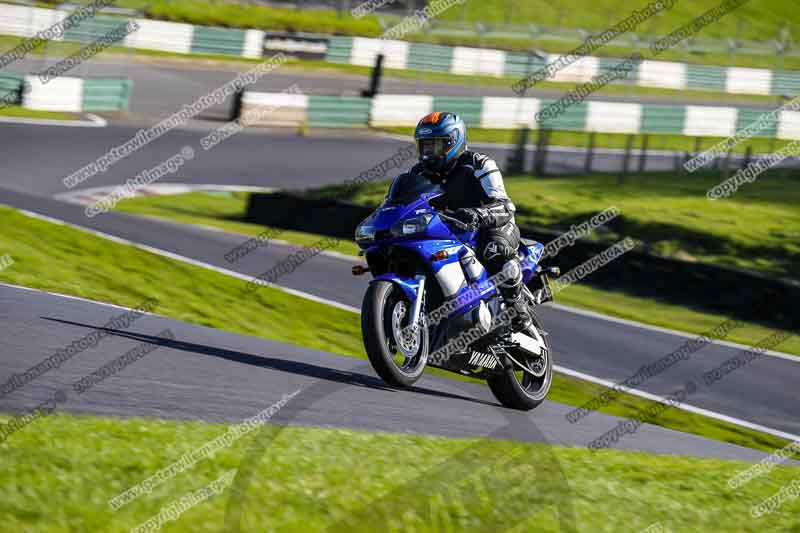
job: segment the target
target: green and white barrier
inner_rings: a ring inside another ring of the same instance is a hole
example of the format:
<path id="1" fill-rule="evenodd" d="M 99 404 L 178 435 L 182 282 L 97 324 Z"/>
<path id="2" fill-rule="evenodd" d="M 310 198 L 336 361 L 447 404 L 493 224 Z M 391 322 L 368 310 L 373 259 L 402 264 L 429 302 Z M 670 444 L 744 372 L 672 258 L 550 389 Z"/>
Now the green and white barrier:
<path id="1" fill-rule="evenodd" d="M 251 58 L 260 58 L 263 54 L 264 31 L 247 30 L 194 26 L 189 24 L 169 22 L 146 19 L 134 19 L 140 29 L 128 35 L 120 45 L 125 47 L 172 52 L 186 54 L 220 54 Z M 69 16 L 69 12 L 65 11 L 6 4 L 0 4 L 0 35 L 10 35 L 22 37 L 31 37 Z M 90 42 L 127 22 L 127 18 L 97 15 L 67 30 L 63 36 L 59 36 L 56 40 L 83 42 Z"/>
<path id="2" fill-rule="evenodd" d="M 266 93 L 246 92 L 243 98 L 243 112 L 261 111 L 260 125 L 295 126 L 304 122 L 316 126 L 339 127 L 363 126 L 388 127 L 414 127 L 422 116 L 434 111 L 458 112 L 469 126 L 496 129 L 536 128 L 535 116 L 537 112 L 554 101 L 531 98 L 484 97 L 480 98 L 445 97 L 418 95 L 378 95 L 372 99 L 349 97 L 287 95 L 283 93 Z M 591 101 L 570 106 L 562 115 L 544 124 L 551 129 L 590 132 L 632 134 L 670 134 L 709 137 L 728 137 L 757 120 L 767 110 L 706 106 L 675 106 Z M 763 130 L 758 136 L 789 140 L 800 140 L 800 112 L 782 111 L 776 124 Z"/>
<path id="3" fill-rule="evenodd" d="M 433 111 L 433 97 L 420 95 L 378 95 L 373 98 L 371 109 L 370 124 L 377 126 L 399 126 L 416 125 L 419 119 Z"/>
<path id="4" fill-rule="evenodd" d="M 246 91 L 243 95 L 241 113 L 246 116 L 249 123 L 253 125 L 295 127 L 308 122 L 309 96 L 301 94 L 279 93 L 262 93 Z"/>
<path id="5" fill-rule="evenodd" d="M 307 116 L 307 124 L 312 127 L 358 127 L 368 123 L 372 105 L 371 98 L 356 97 L 310 96 L 308 101 Z"/>
<path id="6" fill-rule="evenodd" d="M 39 110 L 71 112 L 104 111 L 112 111 L 127 110 L 129 105 L 132 82 L 126 79 L 106 79 L 86 80 L 78 78 L 63 77 L 55 78 L 44 84 L 35 76 L 26 76 L 25 80 L 29 85 L 29 90 L 23 94 L 22 106 L 27 108 Z"/>
<path id="7" fill-rule="evenodd" d="M 333 62 L 373 67 L 378 54 L 384 54 L 386 68 L 427 70 L 455 74 L 521 78 L 558 59 L 559 54 L 551 54 L 541 58 L 518 52 L 467 47 L 420 44 L 402 41 L 357 37 L 333 37 L 328 40 L 326 60 Z M 707 66 L 650 60 L 642 62 L 630 77 L 637 86 L 674 89 L 710 90 L 737 94 L 792 95 L 800 92 L 800 72 L 731 67 Z M 186 24 L 145 19 L 135 19 L 140 29 L 126 37 L 121 46 L 179 53 L 221 54 L 252 58 L 263 57 L 264 31 L 205 27 Z M 6 4 L 0 4 L 0 34 L 30 37 L 65 18 L 69 13 L 65 11 Z M 622 60 L 587 56 L 582 58 L 556 73 L 552 81 L 583 83 L 612 68 Z M 69 41 L 89 42 L 127 22 L 123 18 L 98 15 L 67 31 L 63 39 Z M 614 83 L 628 83 L 622 79 Z"/>
<path id="8" fill-rule="evenodd" d="M 132 92 L 133 82 L 128 79 L 120 79 L 106 78 L 104 79 L 84 79 L 82 90 L 82 111 L 123 111 L 129 109 L 131 92 Z"/>
<path id="9" fill-rule="evenodd" d="M 23 86 L 24 76 L 21 74 L 0 71 L 0 107 L 12 103 L 14 96 L 20 94 Z"/>
<path id="10" fill-rule="evenodd" d="M 482 75 L 521 78 L 559 59 L 559 54 L 546 55 L 543 59 L 522 53 L 499 50 L 435 45 L 421 45 L 399 41 L 345 37 L 331 37 L 326 61 L 367 66 L 374 65 L 377 54 L 384 54 L 387 68 L 428 70 L 463 75 Z M 780 95 L 797 93 L 800 88 L 800 72 L 745 68 L 694 65 L 674 62 L 645 60 L 629 77 L 638 86 L 681 90 L 688 89 L 708 90 L 739 94 Z M 622 60 L 585 56 L 555 74 L 551 81 L 582 83 L 589 81 L 595 76 L 612 68 Z"/>
<path id="11" fill-rule="evenodd" d="M 31 37 L 42 31 L 47 29 L 67 17 L 69 13 L 65 11 L 47 9 L 17 5 L 0 4 L 0 34 L 24 37 Z M 53 40 L 61 40 L 60 35 Z"/>

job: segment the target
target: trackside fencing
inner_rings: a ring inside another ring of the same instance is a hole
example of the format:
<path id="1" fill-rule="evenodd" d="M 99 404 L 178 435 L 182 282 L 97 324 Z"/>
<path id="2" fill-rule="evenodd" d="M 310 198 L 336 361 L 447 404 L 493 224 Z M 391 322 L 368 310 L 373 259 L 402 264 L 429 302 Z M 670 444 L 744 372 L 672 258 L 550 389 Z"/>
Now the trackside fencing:
<path id="1" fill-rule="evenodd" d="M 265 125 L 297 126 L 303 123 L 317 126 L 338 127 L 366 126 L 385 127 L 399 126 L 414 127 L 420 117 L 435 110 L 447 110 L 461 115 L 468 126 L 498 129 L 538 129 L 534 117 L 538 111 L 553 101 L 533 98 L 485 97 L 445 97 L 418 95 L 400 95 L 380 94 L 372 98 L 341 96 L 306 96 L 253 92 L 247 91 L 243 99 L 243 113 L 276 106 L 286 107 L 287 113 L 276 111 L 263 114 L 261 123 Z M 561 115 L 542 124 L 543 129 L 606 133 L 637 134 L 671 134 L 698 137 L 728 137 L 751 123 L 768 110 L 714 106 L 684 106 L 590 101 L 571 106 Z M 782 111 L 776 124 L 762 131 L 759 136 L 784 140 L 800 140 L 800 112 Z"/>
<path id="2" fill-rule="evenodd" d="M 262 58 L 265 32 L 257 30 L 248 30 L 195 26 L 187 24 L 136 18 L 135 21 L 139 29 L 126 37 L 118 46 L 188 54 L 218 54 L 252 58 Z M 0 4 L 0 35 L 9 35 L 21 37 L 31 37 L 67 17 L 70 11 L 48 9 L 18 5 Z M 126 22 L 127 18 L 102 15 L 97 15 L 82 22 L 66 31 L 64 35 L 56 40 L 88 43 L 93 41 Z"/>
<path id="3" fill-rule="evenodd" d="M 540 56 L 525 53 L 483 48 L 420 44 L 398 41 L 355 37 L 330 37 L 326 61 L 372 67 L 378 54 L 386 56 L 386 68 L 412 69 L 463 75 L 480 75 L 500 77 L 522 78 L 557 60 L 560 54 L 544 54 Z M 795 95 L 800 89 L 800 72 L 761 69 L 697 65 L 663 61 L 643 61 L 627 79 L 616 83 L 631 83 L 637 86 L 684 90 L 707 90 L 734 94 Z M 586 56 L 559 71 L 547 81 L 582 83 L 590 81 L 594 77 L 610 70 L 619 63 L 621 59 Z"/>
<path id="4" fill-rule="evenodd" d="M 115 78 L 87 79 L 68 77 L 54 78 L 44 85 L 37 76 L 25 76 L 13 73 L 0 74 L 0 94 L 3 98 L 0 107 L 8 105 L 20 105 L 26 108 L 38 110 L 71 112 L 98 111 L 123 111 L 128 109 L 133 85 L 132 80 Z"/>
<path id="5" fill-rule="evenodd" d="M 265 48 L 326 59 L 330 62 L 373 67 L 378 54 L 386 56 L 386 68 L 430 71 L 464 75 L 482 75 L 520 79 L 559 58 L 559 54 L 536 55 L 495 49 L 424 44 L 372 38 L 298 34 L 275 34 L 259 30 L 209 27 L 147 19 L 134 19 L 139 28 L 118 45 L 123 47 L 189 54 L 217 54 L 253 58 L 263 57 Z M 614 81 L 638 86 L 685 90 L 706 90 L 735 94 L 794 95 L 800 93 L 800 72 L 763 69 L 709 66 L 662 61 L 643 61 L 627 79 Z M 30 37 L 68 16 L 68 11 L 0 3 L 0 35 Z M 555 74 L 551 81 L 582 83 L 613 68 L 621 59 L 586 56 Z M 97 15 L 68 30 L 59 40 L 82 42 L 91 42 L 126 22 L 124 17 Z"/>

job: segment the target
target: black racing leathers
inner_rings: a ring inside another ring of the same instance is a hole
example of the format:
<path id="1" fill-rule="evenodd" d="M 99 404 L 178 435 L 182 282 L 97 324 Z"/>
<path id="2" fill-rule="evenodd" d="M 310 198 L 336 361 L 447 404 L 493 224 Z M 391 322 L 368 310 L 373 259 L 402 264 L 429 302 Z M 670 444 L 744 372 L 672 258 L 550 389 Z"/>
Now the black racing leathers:
<path id="1" fill-rule="evenodd" d="M 494 160 L 485 155 L 467 150 L 459 158 L 449 172 L 442 176 L 427 175 L 421 165 L 415 166 L 410 172 L 423 174 L 443 188 L 444 195 L 436 199 L 436 208 L 451 211 L 456 217 L 468 222 L 475 222 L 479 227 L 477 255 L 491 276 L 504 270 L 509 278 L 498 287 L 507 304 L 514 307 L 521 316 L 517 323 L 517 327 L 527 327 L 531 321 L 522 297 L 522 271 L 517 253 L 520 243 L 520 233 L 514 219 L 515 207 L 506 193 L 502 175 Z"/>

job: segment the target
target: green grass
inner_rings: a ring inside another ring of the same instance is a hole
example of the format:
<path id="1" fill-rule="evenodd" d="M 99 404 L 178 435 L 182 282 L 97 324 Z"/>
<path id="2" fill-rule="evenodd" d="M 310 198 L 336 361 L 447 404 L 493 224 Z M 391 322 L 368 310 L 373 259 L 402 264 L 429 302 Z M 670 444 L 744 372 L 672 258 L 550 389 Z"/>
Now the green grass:
<path id="1" fill-rule="evenodd" d="M 670 134 L 652 134 L 647 136 L 647 150 L 668 150 L 695 153 L 697 146 L 697 138 Z M 516 144 L 521 130 L 497 129 L 489 129 L 470 127 L 468 131 L 468 141 L 476 143 Z M 755 154 L 772 153 L 790 144 L 790 141 L 757 137 L 741 143 L 733 149 L 733 153 L 744 154 L 750 147 Z M 556 146 L 588 147 L 590 143 L 590 133 L 558 130 L 550 133 L 549 144 Z M 595 135 L 594 148 L 626 149 L 630 134 L 598 133 Z M 385 127 L 378 130 L 411 138 L 415 129 L 410 127 Z M 702 137 L 699 144 L 700 152 L 709 149 L 725 139 L 721 137 Z M 633 135 L 633 149 L 644 148 L 644 134 Z M 528 144 L 536 144 L 538 132 L 534 129 L 529 135 Z"/>
<path id="2" fill-rule="evenodd" d="M 641 9 L 650 3 L 646 0 L 630 0 L 622 4 L 613 0 L 528 0 L 524 2 L 512 2 L 508 0 L 485 0 L 480 3 L 469 1 L 464 6 L 466 20 L 488 23 L 505 23 L 508 19 L 517 24 L 532 23 L 546 27 L 584 28 L 588 31 L 601 31 L 630 15 L 634 9 Z M 787 23 L 793 31 L 800 31 L 800 16 L 788 8 L 793 4 L 788 0 L 761 0 L 743 6 L 702 30 L 698 35 L 707 38 L 726 39 L 735 36 L 751 40 L 764 40 L 776 38 L 781 27 Z M 709 9 L 720 4 L 720 0 L 696 0 L 690 3 L 678 2 L 674 7 L 645 22 L 634 31 L 641 33 L 666 34 Z M 461 20 L 460 6 L 443 13 L 442 20 Z M 747 22 L 740 31 L 738 23 L 739 17 Z"/>
<path id="3" fill-rule="evenodd" d="M 242 297 L 240 293 L 243 282 L 217 273 L 102 239 L 71 228 L 58 226 L 27 217 L 7 208 L 0 207 L 0 222 L 6 230 L 0 236 L 0 255 L 9 253 L 16 263 L 0 272 L 1 281 L 133 307 L 146 298 L 156 298 L 160 303 L 153 312 L 173 319 L 248 335 L 271 339 L 357 358 L 365 358 L 361 337 L 359 315 L 293 296 L 276 289 L 262 288 L 253 295 Z M 647 421 L 666 427 L 756 449 L 768 450 L 783 446 L 785 442 L 781 439 L 708 418 L 680 411 L 667 410 L 660 418 Z M 581 406 L 605 389 L 599 386 L 556 374 L 550 400 Z M 615 403 L 604 407 L 603 412 L 633 418 L 651 406 L 652 402 L 623 394 Z M 219 202 L 236 200 L 211 195 Z M 433 368 L 432 374 L 454 376 Z M 48 244 L 46 249 L 41 247 L 42 241 Z M 201 203 L 205 210 L 210 203 Z"/>
<path id="4" fill-rule="evenodd" d="M 114 513 L 106 501 L 227 431 L 225 426 L 207 423 L 83 417 L 56 414 L 37 421 L 0 446 L 0 511 L 6 531 L 46 532 L 81 531 L 126 532 L 160 512 L 162 508 L 234 470 L 251 476 L 235 496 L 232 488 L 192 508 L 163 529 L 170 532 L 214 532 L 222 530 L 228 505 L 241 510 L 241 531 L 277 531 L 289 533 L 392 530 L 427 532 L 530 531 L 639 531 L 659 521 L 669 531 L 800 532 L 800 500 L 785 502 L 775 513 L 755 520 L 749 510 L 797 478 L 798 468 L 782 466 L 734 491 L 727 488 L 726 481 L 751 465 L 742 462 L 612 451 L 599 452 L 491 439 L 459 439 L 327 429 L 272 426 L 260 431 L 259 437 L 247 436 L 171 479 Z M 258 439 L 257 461 L 247 460 L 247 450 Z"/>
<path id="5" fill-rule="evenodd" d="M 335 11 L 304 9 L 300 10 L 205 0 L 120 0 L 117 5 L 141 10 L 150 18 L 203 25 L 272 30 L 302 31 L 378 37 L 382 30 L 375 15 L 356 20 L 345 13 L 340 18 Z M 529 0 L 525 2 L 511 2 L 507 0 L 488 0 L 482 3 L 471 0 L 461 6 L 455 5 L 438 17 L 443 21 L 479 22 L 489 26 L 512 22 L 525 34 L 530 23 L 547 28 L 581 28 L 592 32 L 601 31 L 630 15 L 633 9 L 645 6 L 650 0 L 637 0 L 623 4 L 609 0 L 599 2 L 587 0 Z M 789 0 L 761 0 L 745 5 L 705 28 L 697 36 L 701 38 L 727 39 L 732 37 L 765 42 L 778 38 L 781 28 L 786 25 L 796 41 L 800 31 L 800 19 Z M 572 49 L 578 44 L 552 39 L 536 39 L 497 36 L 482 40 L 472 26 L 457 34 L 410 34 L 407 40 L 527 50 L 534 46 L 550 52 L 564 52 Z M 663 54 L 662 59 L 695 63 L 793 69 L 800 68 L 800 57 L 795 56 L 782 59 L 776 54 L 731 56 L 725 53 L 700 54 L 680 46 Z M 639 26 L 635 32 L 659 35 L 667 35 L 710 8 L 718 5 L 721 0 L 700 0 L 679 4 Z M 601 47 L 594 54 L 611 57 L 621 57 L 630 53 L 631 48 L 621 45 Z M 399 17 L 380 15 L 390 26 L 399 21 Z"/>
<path id="6" fill-rule="evenodd" d="M 506 187 L 516 206 L 518 224 L 554 228 L 567 228 L 608 207 L 617 206 L 622 214 L 610 224 L 612 236 L 630 236 L 646 243 L 656 252 L 666 256 L 719 265 L 749 269 L 773 276 L 797 277 L 800 267 L 800 183 L 795 173 L 777 171 L 764 173 L 753 183 L 745 185 L 729 198 L 712 202 L 706 198 L 706 190 L 722 181 L 718 174 L 700 172 L 689 175 L 670 173 L 631 174 L 622 185 L 616 176 L 602 174 L 558 176 L 544 179 L 522 176 L 506 177 Z M 387 183 L 372 183 L 359 188 L 351 200 L 377 206 L 385 194 Z M 321 190 L 320 195 L 341 193 L 335 187 Z"/>
<path id="7" fill-rule="evenodd" d="M 120 0 L 116 5 L 140 10 L 150 18 L 201 25 L 285 31 L 299 31 L 378 37 L 383 31 L 374 15 L 355 20 L 346 13 L 340 16 L 334 11 L 306 9 L 301 10 L 205 0 Z M 650 0 L 640 0 L 622 5 L 610 0 L 603 2 L 561 0 L 557 2 L 536 0 L 520 3 L 503 0 L 491 0 L 487 2 L 468 1 L 464 7 L 455 6 L 441 14 L 441 20 L 450 22 L 463 20 L 490 25 L 512 20 L 522 34 L 527 34 L 527 24 L 551 28 L 559 26 L 585 29 L 592 32 L 604 30 L 629 15 L 634 9 L 648 4 Z M 697 37 L 727 39 L 732 37 L 768 42 L 777 38 L 782 27 L 787 26 L 796 40 L 800 30 L 800 20 L 787 0 L 762 0 L 742 7 L 701 31 Z M 482 40 L 471 26 L 457 33 L 410 34 L 405 37 L 411 41 L 501 48 L 524 51 L 535 47 L 550 52 L 567 52 L 579 44 L 550 37 L 541 38 L 492 36 Z M 800 69 L 800 56 L 782 57 L 776 54 L 730 54 L 722 52 L 701 53 L 681 45 L 659 56 L 663 60 L 715 65 L 791 69 Z M 690 3 L 682 3 L 641 25 L 636 32 L 666 35 L 688 22 L 706 10 L 719 4 L 719 0 L 703 0 Z M 593 55 L 609 57 L 625 57 L 632 51 L 633 44 L 601 46 Z M 390 26 L 399 21 L 400 17 L 380 15 Z"/>
<path id="8" fill-rule="evenodd" d="M 82 115 L 69 113 L 37 110 L 29 109 L 19 106 L 8 106 L 0 109 L 0 117 L 24 118 L 56 120 L 80 120 Z"/>

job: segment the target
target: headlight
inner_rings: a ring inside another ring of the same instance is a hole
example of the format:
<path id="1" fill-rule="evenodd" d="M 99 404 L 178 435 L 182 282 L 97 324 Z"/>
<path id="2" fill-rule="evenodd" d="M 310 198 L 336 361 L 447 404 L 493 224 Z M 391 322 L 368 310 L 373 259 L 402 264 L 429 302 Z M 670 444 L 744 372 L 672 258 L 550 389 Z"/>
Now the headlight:
<path id="1" fill-rule="evenodd" d="M 402 220 L 394 224 L 391 229 L 391 233 L 396 236 L 404 236 L 419 233 L 425 230 L 428 225 L 433 218 L 433 215 L 429 214 L 413 217 Z"/>
<path id="2" fill-rule="evenodd" d="M 376 232 L 375 228 L 371 224 L 369 220 L 361 223 L 357 228 L 355 234 L 355 239 L 357 243 L 369 243 L 374 241 Z"/>

